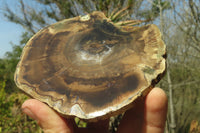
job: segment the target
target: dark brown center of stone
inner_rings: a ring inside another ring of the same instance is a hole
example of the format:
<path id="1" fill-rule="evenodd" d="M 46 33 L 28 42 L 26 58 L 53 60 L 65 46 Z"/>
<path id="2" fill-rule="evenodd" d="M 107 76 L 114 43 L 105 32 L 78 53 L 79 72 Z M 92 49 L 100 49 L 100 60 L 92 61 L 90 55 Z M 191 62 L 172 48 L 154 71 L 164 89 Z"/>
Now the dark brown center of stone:
<path id="1" fill-rule="evenodd" d="M 92 30 L 90 30 L 87 32 L 79 33 L 82 35 L 78 37 L 80 37 L 75 44 L 76 45 L 77 45 L 79 50 L 83 51 L 89 53 L 87 54 L 95 55 L 99 54 L 100 55 L 104 54 L 110 50 L 111 50 L 111 48 L 121 43 L 123 43 L 128 40 L 125 39 L 128 37 L 128 33 L 122 32 L 112 24 L 104 20 L 103 22 L 99 21 L 96 21 L 91 27 Z"/>

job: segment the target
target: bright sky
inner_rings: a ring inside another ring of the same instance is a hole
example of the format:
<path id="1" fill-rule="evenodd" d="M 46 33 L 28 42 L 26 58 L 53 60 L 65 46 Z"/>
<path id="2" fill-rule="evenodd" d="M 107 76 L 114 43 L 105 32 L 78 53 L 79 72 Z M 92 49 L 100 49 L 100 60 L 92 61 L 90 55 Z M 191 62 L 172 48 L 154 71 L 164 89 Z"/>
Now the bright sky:
<path id="1" fill-rule="evenodd" d="M 21 26 L 14 23 L 7 21 L 3 14 L 4 10 L 5 10 L 6 4 L 10 6 L 8 7 L 18 15 L 20 15 L 21 11 L 21 8 L 19 0 L 0 0 L 0 58 L 4 58 L 3 57 L 7 51 L 12 51 L 12 45 L 9 43 L 11 42 L 16 45 L 18 45 L 22 34 L 24 30 Z M 41 9 L 42 9 L 43 6 L 34 0 L 23 0 L 24 4 L 28 7 L 30 6 L 34 8 Z M 18 13 L 19 11 L 19 14 Z"/>
<path id="2" fill-rule="evenodd" d="M 7 51 L 11 51 L 12 49 L 11 41 L 14 44 L 19 44 L 20 37 L 22 33 L 23 30 L 21 26 L 9 22 L 4 19 L 0 18 L 0 58 L 2 58 Z"/>
<path id="3" fill-rule="evenodd" d="M 6 20 L 7 19 L 3 16 L 2 11 L 3 7 L 4 8 L 3 6 L 5 5 L 5 1 L 2 1 L 0 0 L 0 58 L 3 58 L 4 54 L 8 51 L 11 51 L 12 49 L 12 45 L 9 43 L 12 42 L 14 44 L 19 44 L 21 33 L 22 35 L 23 29 L 20 25 L 19 25 L 12 23 Z M 11 0 L 7 0 L 6 3 L 12 6 L 16 6 L 16 3 Z M 10 4 L 11 3 L 13 4 Z"/>

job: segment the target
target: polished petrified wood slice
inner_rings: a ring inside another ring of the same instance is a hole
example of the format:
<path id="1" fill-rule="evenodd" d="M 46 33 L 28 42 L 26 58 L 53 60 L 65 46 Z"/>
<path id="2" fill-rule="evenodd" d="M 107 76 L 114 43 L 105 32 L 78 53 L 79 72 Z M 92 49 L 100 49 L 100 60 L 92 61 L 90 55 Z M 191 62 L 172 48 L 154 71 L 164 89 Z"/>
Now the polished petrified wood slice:
<path id="1" fill-rule="evenodd" d="M 20 61 L 17 67 L 15 75 L 15 81 L 18 87 L 30 96 L 48 104 L 51 107 L 64 116 L 68 117 L 72 116 L 76 116 L 83 119 L 92 120 L 107 118 L 113 114 L 120 113 L 131 107 L 134 100 L 147 94 L 161 78 L 165 70 L 165 46 L 161 38 L 161 34 L 158 28 L 152 24 L 140 27 L 126 26 L 118 26 L 113 23 L 101 12 L 94 12 L 81 18 L 80 16 L 58 22 L 43 29 L 33 36 L 24 48 Z"/>

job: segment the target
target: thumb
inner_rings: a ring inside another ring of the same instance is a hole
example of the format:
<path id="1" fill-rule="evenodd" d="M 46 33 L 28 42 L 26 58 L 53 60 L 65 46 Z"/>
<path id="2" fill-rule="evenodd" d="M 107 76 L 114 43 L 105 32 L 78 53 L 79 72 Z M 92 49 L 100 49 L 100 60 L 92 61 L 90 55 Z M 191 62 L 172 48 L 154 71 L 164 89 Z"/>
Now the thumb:
<path id="1" fill-rule="evenodd" d="M 30 99 L 26 101 L 25 101 L 22 106 L 22 111 L 29 116 L 37 121 L 40 127 L 43 129 L 44 133 L 58 133 L 56 132 L 63 133 L 73 133 L 72 127 L 71 123 L 60 116 L 53 110 L 50 107 L 43 103 L 35 99 Z"/>

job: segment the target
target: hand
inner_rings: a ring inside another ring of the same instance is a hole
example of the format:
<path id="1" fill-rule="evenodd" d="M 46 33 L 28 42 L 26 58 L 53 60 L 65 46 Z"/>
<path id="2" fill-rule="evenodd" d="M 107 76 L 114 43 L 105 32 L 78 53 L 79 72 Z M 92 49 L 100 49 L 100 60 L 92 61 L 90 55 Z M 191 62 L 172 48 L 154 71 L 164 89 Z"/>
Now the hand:
<path id="1" fill-rule="evenodd" d="M 142 100 L 137 102 L 134 107 L 126 112 L 123 118 L 120 123 L 117 133 L 163 133 L 164 129 L 167 111 L 167 98 L 164 92 L 164 91 L 159 88 L 155 88 L 147 95 L 146 99 L 141 102 Z M 25 113 L 37 121 L 39 125 L 43 130 L 46 133 L 101 133 L 107 133 L 108 125 L 109 120 L 105 120 L 94 123 L 88 123 L 88 128 L 77 128 L 75 123 L 74 120 L 70 119 L 65 119 L 58 114 L 53 110 L 45 104 L 37 100 L 33 99 L 28 99 L 30 100 L 25 101 L 22 107 L 23 112 Z"/>

